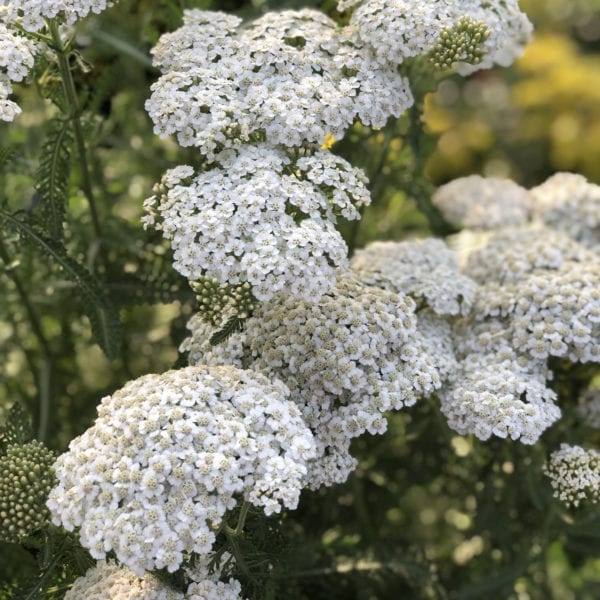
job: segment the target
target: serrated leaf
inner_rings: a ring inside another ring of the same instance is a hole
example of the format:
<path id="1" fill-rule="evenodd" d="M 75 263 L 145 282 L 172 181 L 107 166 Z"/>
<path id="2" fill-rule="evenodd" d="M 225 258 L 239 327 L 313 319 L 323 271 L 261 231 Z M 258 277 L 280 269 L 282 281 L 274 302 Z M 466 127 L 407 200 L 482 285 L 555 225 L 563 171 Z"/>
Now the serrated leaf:
<path id="1" fill-rule="evenodd" d="M 71 155 L 70 148 L 72 140 L 68 121 L 57 119 L 50 122 L 46 138 L 42 146 L 40 163 L 36 176 L 36 189 L 40 199 L 37 208 L 43 218 L 45 230 L 52 239 L 61 240 L 63 236 L 63 225 L 67 200 L 71 166 Z"/>
<path id="2" fill-rule="evenodd" d="M 0 147 L 0 167 L 2 167 L 6 164 L 10 163 L 15 158 L 16 154 L 16 149 L 13 147 Z"/>
<path id="3" fill-rule="evenodd" d="M 5 450 L 7 446 L 15 444 L 25 444 L 33 440 L 34 434 L 28 412 L 21 404 L 17 402 L 11 408 L 5 423 L 0 429 L 0 451 Z"/>
<path id="4" fill-rule="evenodd" d="M 243 329 L 243 324 L 244 320 L 234 316 L 228 320 L 225 324 L 222 329 L 213 334 L 210 339 L 210 343 L 212 346 L 217 345 L 225 341 L 232 335 L 237 332 L 241 332 Z"/>
<path id="5" fill-rule="evenodd" d="M 65 248 L 59 243 L 47 237 L 34 226 L 20 220 L 13 215 L 0 210 L 0 218 L 16 226 L 21 234 L 25 237 L 39 250 L 45 255 L 53 258 L 62 268 L 67 277 L 77 285 L 80 292 L 82 307 L 90 321 L 95 340 L 109 358 L 114 358 L 118 355 L 121 344 L 121 324 L 118 310 L 113 304 L 105 292 L 87 269 L 69 256 Z"/>

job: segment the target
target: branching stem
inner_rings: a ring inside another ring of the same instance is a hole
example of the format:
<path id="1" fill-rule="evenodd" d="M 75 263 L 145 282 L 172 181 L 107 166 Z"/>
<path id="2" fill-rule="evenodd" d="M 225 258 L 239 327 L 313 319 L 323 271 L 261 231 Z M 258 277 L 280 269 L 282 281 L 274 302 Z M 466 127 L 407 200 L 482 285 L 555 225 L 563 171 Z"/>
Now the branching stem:
<path id="1" fill-rule="evenodd" d="M 59 33 L 58 26 L 54 21 L 48 19 L 47 24 L 53 40 L 52 46 L 56 54 L 66 100 L 70 112 L 69 117 L 73 124 L 73 128 L 81 171 L 83 192 L 88 200 L 94 231 L 97 238 L 102 238 L 102 231 L 95 200 L 90 170 L 87 158 L 87 152 L 81 119 L 81 110 L 70 66 L 71 49 L 69 44 L 64 44 Z"/>

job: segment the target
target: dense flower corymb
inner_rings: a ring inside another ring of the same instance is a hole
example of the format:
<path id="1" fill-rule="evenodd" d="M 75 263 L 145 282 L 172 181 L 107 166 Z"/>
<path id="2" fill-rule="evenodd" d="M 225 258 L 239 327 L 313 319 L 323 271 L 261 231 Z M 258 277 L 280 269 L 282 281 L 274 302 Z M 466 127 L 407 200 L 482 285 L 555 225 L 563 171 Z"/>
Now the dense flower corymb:
<path id="1" fill-rule="evenodd" d="M 224 514 L 242 498 L 263 509 L 269 515 L 282 507 L 295 508 L 306 477 L 306 462 L 315 456 L 314 442 L 295 405 L 287 399 L 289 392 L 281 382 L 272 382 L 262 375 L 229 367 L 191 367 L 186 369 L 141 377 L 101 401 L 95 425 L 70 443 L 68 452 L 59 457 L 55 466 L 59 484 L 51 492 L 48 503 L 54 522 L 70 530 L 80 528 L 80 540 L 95 558 L 104 558 L 111 549 L 119 560 L 137 573 L 158 568 L 178 569 L 187 553 L 205 554 L 210 551 Z"/>
<path id="2" fill-rule="evenodd" d="M 364 174 L 339 157 L 325 151 L 293 157 L 277 149 L 263 145 L 249 145 L 223 152 L 216 157 L 216 161 L 197 174 L 187 165 L 167 171 L 155 194 L 145 202 L 144 224 L 161 230 L 174 249 L 174 267 L 192 282 L 206 276 L 217 279 L 221 284 L 250 283 L 255 298 L 265 301 L 281 290 L 308 299 L 316 299 L 336 282 L 335 267 L 347 264 L 347 246 L 334 226 L 338 214 L 347 219 L 359 219 L 358 208 L 371 202 Z"/>
<path id="3" fill-rule="evenodd" d="M 310 463 L 308 483 L 312 488 L 344 482 L 357 463 L 349 453 L 350 440 L 367 432 L 374 434 L 385 432 L 387 423 L 382 413 L 414 404 L 419 397 L 428 395 L 440 387 L 452 368 L 452 352 L 448 328 L 433 315 L 422 316 L 421 329 L 414 313 L 415 304 L 412 299 L 394 292 L 364 285 L 351 272 L 340 276 L 337 284 L 315 303 L 281 293 L 262 304 L 245 324 L 244 332 L 232 336 L 222 345 L 211 347 L 209 340 L 212 329 L 198 317 L 193 317 L 188 325 L 193 333 L 180 349 L 188 350 L 191 363 L 230 363 L 250 368 L 285 381 L 291 391 L 291 398 L 297 405 L 316 439 L 318 451 L 317 458 Z"/>
<path id="4" fill-rule="evenodd" d="M 27 31 L 34 32 L 39 31 L 45 27 L 45 19 L 59 18 L 61 22 L 71 25 L 91 13 L 99 14 L 115 2 L 108 0 L 1 0 L 0 7 L 4 6 L 7 20 L 20 23 Z"/>
<path id="5" fill-rule="evenodd" d="M 225 147 L 260 139 L 274 145 L 299 146 L 307 142 L 320 146 L 329 134 L 340 139 L 357 116 L 367 125 L 383 126 L 390 115 L 398 116 L 414 102 L 408 84 L 395 69 L 375 64 L 370 51 L 355 46 L 329 17 L 318 11 L 306 10 L 271 12 L 243 26 L 239 19 L 220 13 L 195 10 L 185 12 L 183 27 L 162 37 L 153 51 L 155 64 L 164 74 L 153 86 L 146 108 L 155 124 L 155 132 L 162 136 L 176 134 L 180 145 L 196 145 L 209 158 Z"/>
<path id="6" fill-rule="evenodd" d="M 363 249 L 356 252 L 351 261 L 352 268 L 365 283 L 408 295 L 419 303 L 426 303 L 437 315 L 451 315 L 466 314 L 470 309 L 474 300 L 475 290 L 475 283 L 459 272 L 457 254 L 449 249 L 441 239 L 433 239 L 399 242 L 373 242 Z"/>
<path id="7" fill-rule="evenodd" d="M 531 35 L 532 27 L 525 14 L 520 11 L 517 0 L 431 0 L 424 2 L 413 0 L 340 0 L 338 6 L 340 10 L 355 8 L 349 24 L 356 28 L 359 39 L 372 48 L 381 62 L 401 64 L 406 58 L 428 54 L 435 48 L 443 33 L 459 29 L 459 24 L 464 17 L 485 27 L 486 35 L 476 42 L 480 45 L 481 60 L 473 64 L 458 62 L 458 71 L 465 75 L 478 69 L 490 68 L 494 63 L 509 66 L 522 52 Z"/>

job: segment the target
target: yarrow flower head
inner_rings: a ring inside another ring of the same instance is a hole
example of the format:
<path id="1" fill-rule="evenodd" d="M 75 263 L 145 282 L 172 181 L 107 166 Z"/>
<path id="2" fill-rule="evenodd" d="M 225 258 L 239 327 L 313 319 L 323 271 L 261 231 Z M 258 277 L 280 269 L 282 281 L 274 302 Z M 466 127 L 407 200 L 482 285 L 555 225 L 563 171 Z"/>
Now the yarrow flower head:
<path id="1" fill-rule="evenodd" d="M 45 19 L 59 19 L 61 23 L 71 25 L 91 13 L 99 14 L 115 2 L 107 0 L 0 0 L 0 7 L 5 6 L 5 17 L 12 22 L 19 22 L 25 30 L 32 32 L 40 31 L 46 26 Z"/>
<path id="2" fill-rule="evenodd" d="M 217 571 L 210 573 L 207 565 L 202 559 L 198 559 L 193 569 L 186 569 L 186 574 L 191 581 L 185 594 L 175 590 L 162 583 L 153 575 L 149 573 L 138 575 L 125 566 L 119 565 L 112 561 L 101 560 L 81 577 L 76 580 L 65 596 L 65 600 L 80 600 L 84 597 L 88 600 L 242 600 L 240 583 L 231 577 L 227 583 L 219 580 L 220 575 Z"/>
<path id="3" fill-rule="evenodd" d="M 542 184 L 530 190 L 534 208 L 535 217 L 543 222 L 548 226 L 562 231 L 585 246 L 600 252 L 600 186 L 587 181 L 582 175 L 571 173 L 557 173 L 549 178 Z"/>
<path id="4" fill-rule="evenodd" d="M 181 146 L 198 146 L 203 154 L 209 158 L 224 148 L 241 143 L 262 140 L 274 145 L 297 147 L 307 142 L 320 146 L 330 134 L 339 140 L 357 116 L 367 125 L 382 126 L 390 115 L 398 116 L 414 102 L 407 81 L 393 69 L 380 66 L 373 61 L 371 53 L 354 46 L 331 19 L 319 11 L 305 9 L 300 11 L 271 12 L 243 26 L 238 18 L 221 13 L 195 10 L 185 12 L 183 25 L 178 31 L 164 35 L 154 49 L 154 63 L 164 74 L 152 87 L 152 95 L 145 106 L 155 125 L 155 132 L 162 136 L 176 134 Z"/>
<path id="5" fill-rule="evenodd" d="M 582 503 L 588 503 L 596 504 L 600 502 L 600 452 L 593 449 L 587 449 L 562 443 L 560 448 L 551 455 L 544 467 L 544 472 L 549 478 L 554 491 L 554 496 L 569 506 L 578 506 Z"/>
<path id="6" fill-rule="evenodd" d="M 432 0 L 425 2 L 410 0 L 342 0 L 337 4 L 340 10 L 354 8 L 349 24 L 355 28 L 360 41 L 372 48 L 380 62 L 399 64 L 411 57 L 434 54 L 451 64 L 457 63 L 457 70 L 462 74 L 468 74 L 478 69 L 489 68 L 495 63 L 504 66 L 510 65 L 522 52 L 531 35 L 532 27 L 525 14 L 519 10 L 518 0 Z M 449 36 L 455 39 L 454 47 L 460 51 L 452 53 L 442 52 L 447 45 L 445 41 Z"/>
<path id="7" fill-rule="evenodd" d="M 78 527 L 81 542 L 96 559 L 103 559 L 111 549 L 118 560 L 140 575 L 147 570 L 166 568 L 170 571 L 178 569 L 189 553 L 205 554 L 211 551 L 217 529 L 226 513 L 242 498 L 270 514 L 280 511 L 282 506 L 295 508 L 306 479 L 306 463 L 316 455 L 314 441 L 297 408 L 288 398 L 290 392 L 282 383 L 269 380 L 262 375 L 229 367 L 198 366 L 139 378 L 101 401 L 95 425 L 70 443 L 68 452 L 58 457 L 55 467 L 59 484 L 51 491 L 48 503 L 54 522 L 71 531 Z"/>
<path id="8" fill-rule="evenodd" d="M 447 419 L 450 427 L 462 435 L 473 434 L 481 440 L 488 440 L 492 435 L 503 438 L 509 437 L 527 444 L 535 444 L 541 433 L 561 417 L 561 411 L 555 403 L 556 394 L 545 385 L 547 370 L 544 364 L 521 359 L 514 351 L 507 347 L 496 352 L 485 354 L 480 353 L 470 354 L 460 361 L 453 383 L 440 390 L 441 411 Z"/>
<path id="9" fill-rule="evenodd" d="M 41 528 L 49 518 L 49 513 L 45 506 L 46 499 L 55 482 L 53 468 L 54 454 L 38 441 L 33 441 L 25 444 L 10 444 L 0 456 L 0 540 L 7 542 L 17 542 Z"/>
<path id="10" fill-rule="evenodd" d="M 338 214 L 347 219 L 359 219 L 358 208 L 371 202 L 364 174 L 342 159 L 326 151 L 292 157 L 278 149 L 263 145 L 246 145 L 234 150 L 225 151 L 217 156 L 215 162 L 196 174 L 191 167 L 181 166 L 167 172 L 156 190 L 156 194 L 145 202 L 144 225 L 159 228 L 174 249 L 174 268 L 193 282 L 203 277 L 215 278 L 222 285 L 250 284 L 257 300 L 267 300 L 280 290 L 308 299 L 316 299 L 335 283 L 335 266 L 347 265 L 347 246 L 334 226 Z"/>
<path id="11" fill-rule="evenodd" d="M 463 226 L 472 229 L 480 229 L 485 230 L 526 224 L 529 220 L 532 210 L 532 201 L 527 190 L 510 180 L 497 178 L 485 178 L 478 175 L 473 175 L 456 179 L 438 188 L 432 197 L 432 201 L 450 223 Z"/>
<path id="12" fill-rule="evenodd" d="M 439 315 L 451 315 L 466 314 L 473 304 L 475 293 L 475 283 L 459 272 L 457 254 L 448 248 L 444 241 L 432 238 L 418 241 L 392 242 L 373 242 L 363 249 L 356 252 L 351 261 L 351 266 L 361 279 L 369 284 L 388 289 L 410 296 L 419 303 L 424 303 Z"/>
<path id="13" fill-rule="evenodd" d="M 560 271 L 567 262 L 577 263 L 596 262 L 599 257 L 571 238 L 561 232 L 546 227 L 534 226 L 503 228 L 489 237 L 485 245 L 469 254 L 463 269 L 464 273 L 482 285 L 494 282 L 503 285 L 513 284 L 526 280 L 529 276 L 546 271 Z"/>
<path id="14" fill-rule="evenodd" d="M 438 326 L 434 316 L 424 317 L 420 332 L 414 314 L 414 300 L 394 292 L 364 285 L 349 273 L 340 277 L 338 283 L 316 303 L 280 293 L 262 304 L 246 322 L 244 332 L 232 336 L 221 346 L 210 347 L 211 328 L 197 316 L 187 325 L 193 332 L 180 349 L 189 351 L 190 362 L 227 362 L 253 369 L 282 380 L 290 387 L 291 395 L 315 437 L 318 449 L 318 456 L 309 466 L 308 484 L 313 488 L 344 482 L 357 463 L 349 454 L 350 440 L 367 432 L 373 434 L 382 433 L 386 428 L 385 412 L 414 404 L 419 397 L 428 395 L 440 387 L 449 367 L 443 357 L 452 354 L 448 330 Z"/>

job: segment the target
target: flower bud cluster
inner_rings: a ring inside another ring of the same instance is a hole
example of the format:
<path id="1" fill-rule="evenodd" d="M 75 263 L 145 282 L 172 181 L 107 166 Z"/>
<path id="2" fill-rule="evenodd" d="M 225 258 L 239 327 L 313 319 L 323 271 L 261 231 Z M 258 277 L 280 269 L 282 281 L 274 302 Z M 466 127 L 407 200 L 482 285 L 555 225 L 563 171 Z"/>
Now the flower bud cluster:
<path id="1" fill-rule="evenodd" d="M 349 25 L 355 27 L 357 36 L 361 43 L 372 48 L 380 62 L 398 64 L 411 57 L 433 54 L 444 64 L 450 60 L 450 64 L 458 62 L 457 69 L 461 74 L 467 74 L 482 68 L 489 68 L 494 64 L 507 66 L 520 56 L 531 35 L 532 27 L 525 14 L 519 10 L 518 0 L 434 0 L 427 2 L 417 2 L 413 0 L 339 0 L 338 10 L 354 8 Z"/>
<path id="2" fill-rule="evenodd" d="M 586 449 L 562 443 L 560 448 L 551 455 L 544 467 L 544 472 L 549 478 L 554 491 L 554 496 L 569 506 L 577 507 L 582 502 L 596 503 L 600 502 L 600 452 L 592 449 Z"/>
<path id="3" fill-rule="evenodd" d="M 7 446 L 5 454 L 0 456 L 0 541 L 16 542 L 41 528 L 50 516 L 44 504 L 55 481 L 53 468 L 54 454 L 38 441 L 34 441 L 23 445 L 15 444 Z"/>
<path id="4" fill-rule="evenodd" d="M 202 277 L 190 285 L 196 294 L 198 302 L 197 309 L 198 316 L 212 326 L 223 326 L 229 318 L 236 317 L 243 320 L 250 317 L 258 304 L 252 293 L 251 285 L 247 283 L 236 285 L 220 285 L 216 278 Z"/>
<path id="5" fill-rule="evenodd" d="M 166 568 L 170 571 L 178 569 L 188 553 L 208 554 L 215 540 L 215 533 L 228 509 L 232 509 L 242 498 L 270 514 L 280 511 L 282 506 L 295 509 L 307 474 L 307 462 L 315 456 L 315 443 L 296 406 L 288 399 L 290 391 L 281 383 L 258 374 L 229 367 L 210 367 L 202 366 L 145 376 L 130 382 L 122 389 L 102 400 L 95 425 L 70 443 L 68 452 L 59 457 L 55 465 L 58 484 L 51 492 L 48 503 L 54 523 L 70 530 L 79 528 L 80 540 L 94 558 L 103 559 L 111 549 L 119 561 L 140 575 L 147 570 Z"/>
<path id="6" fill-rule="evenodd" d="M 489 38 L 490 33 L 485 22 L 475 21 L 468 15 L 459 19 L 457 23 L 453 26 L 442 30 L 435 45 L 429 53 L 428 58 L 438 69 L 449 69 L 456 63 L 461 62 L 473 65 L 479 64 L 484 56 L 483 43 Z"/>
<path id="7" fill-rule="evenodd" d="M 335 266 L 346 266 L 347 247 L 334 225 L 338 214 L 348 219 L 359 219 L 358 209 L 370 202 L 364 174 L 342 159 L 328 152 L 320 151 L 293 159 L 286 153 L 265 144 L 247 145 L 219 153 L 215 161 L 196 174 L 191 167 L 181 166 L 167 172 L 156 190 L 156 195 L 146 200 L 144 224 L 159 229 L 170 242 L 174 252 L 174 267 L 192 282 L 207 277 L 216 279 L 221 285 L 251 285 L 251 293 L 259 300 L 266 300 L 281 291 L 314 300 L 335 283 Z"/>

